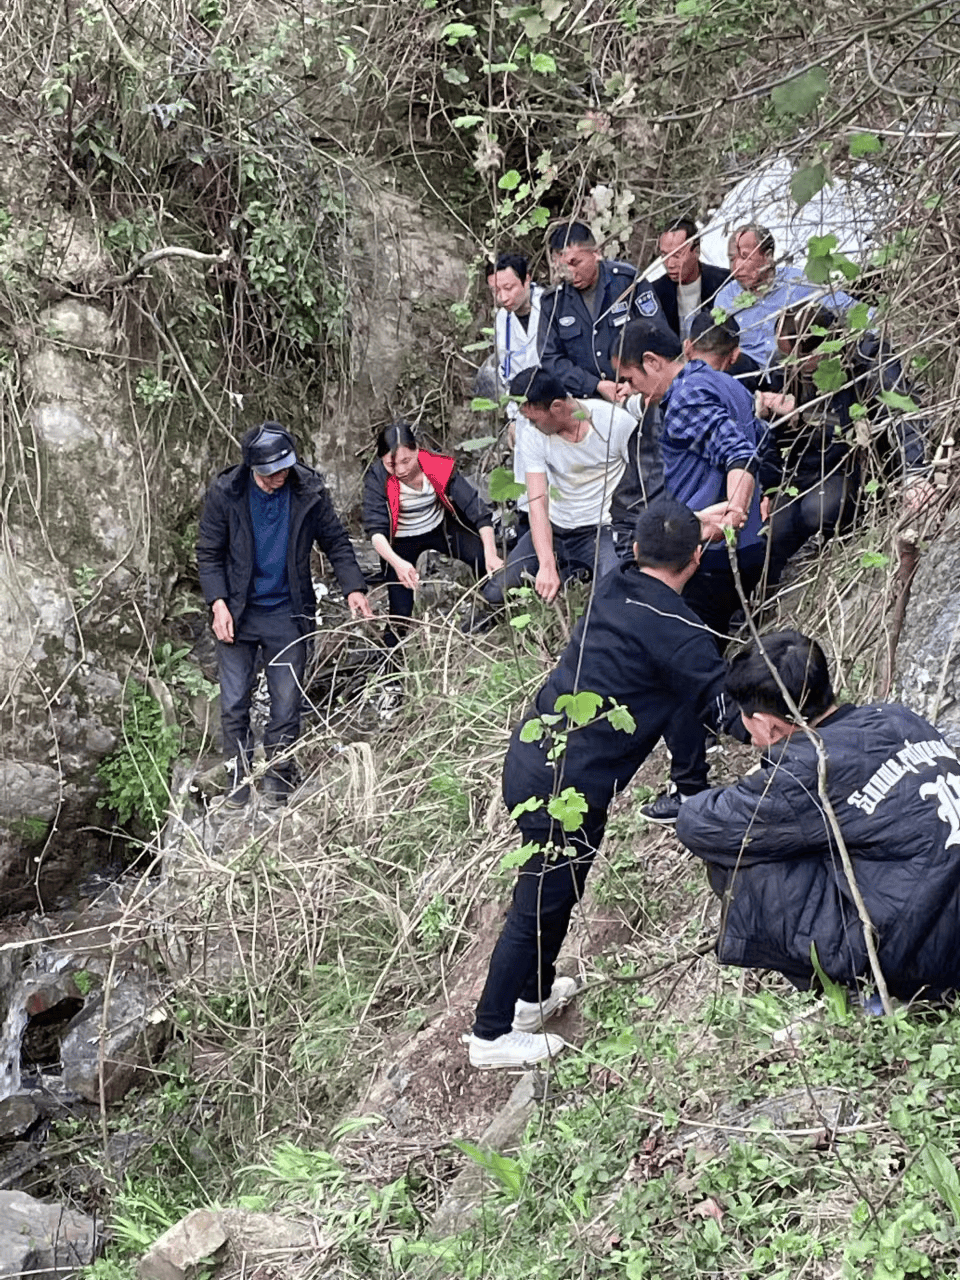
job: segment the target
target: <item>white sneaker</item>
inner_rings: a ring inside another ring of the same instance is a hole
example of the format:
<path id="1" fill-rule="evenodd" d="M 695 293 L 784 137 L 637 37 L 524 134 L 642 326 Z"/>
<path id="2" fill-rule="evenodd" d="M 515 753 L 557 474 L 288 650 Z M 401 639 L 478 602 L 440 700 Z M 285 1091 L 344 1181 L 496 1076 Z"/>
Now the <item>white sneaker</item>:
<path id="1" fill-rule="evenodd" d="M 565 1041 L 559 1036 L 542 1033 L 534 1034 L 512 1031 L 492 1040 L 485 1040 L 472 1035 L 468 1038 L 469 1060 L 472 1066 L 480 1068 L 516 1067 L 521 1068 L 555 1056 L 565 1047 Z"/>
<path id="2" fill-rule="evenodd" d="M 549 994 L 542 1002 L 529 1002 L 521 1000 L 516 1001 L 513 1030 L 517 1032 L 534 1032 L 539 1030 L 544 1022 L 568 1004 L 578 991 L 579 985 L 575 978 L 564 976 L 556 976 Z"/>

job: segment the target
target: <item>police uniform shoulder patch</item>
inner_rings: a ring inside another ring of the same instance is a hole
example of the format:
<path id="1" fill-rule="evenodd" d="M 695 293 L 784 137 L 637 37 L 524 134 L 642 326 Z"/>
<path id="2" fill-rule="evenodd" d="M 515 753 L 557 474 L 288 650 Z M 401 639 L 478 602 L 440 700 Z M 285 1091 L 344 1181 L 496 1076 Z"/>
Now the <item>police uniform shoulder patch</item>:
<path id="1" fill-rule="evenodd" d="M 637 308 L 640 314 L 646 317 L 651 317 L 657 314 L 659 307 L 658 301 L 652 290 L 645 290 L 642 292 L 638 293 L 636 302 Z"/>
<path id="2" fill-rule="evenodd" d="M 629 307 L 629 302 L 625 300 L 613 304 L 610 309 L 611 315 L 616 315 L 628 311 Z"/>

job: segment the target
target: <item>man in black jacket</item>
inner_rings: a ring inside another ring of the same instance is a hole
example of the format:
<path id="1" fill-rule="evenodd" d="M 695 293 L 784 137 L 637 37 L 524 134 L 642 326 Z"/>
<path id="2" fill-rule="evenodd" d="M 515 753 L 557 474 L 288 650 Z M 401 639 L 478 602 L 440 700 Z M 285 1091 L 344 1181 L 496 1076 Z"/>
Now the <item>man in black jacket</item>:
<path id="1" fill-rule="evenodd" d="M 934 727 L 899 704 L 837 705 L 820 645 L 794 630 L 764 636 L 731 662 L 726 691 L 740 707 L 744 725 L 764 754 L 760 766 L 735 785 L 703 792 L 684 803 L 677 821 L 677 838 L 706 863 L 711 887 L 725 902 L 717 953 L 721 963 L 778 970 L 803 990 L 813 981 L 812 946 L 823 971 L 834 981 L 854 985 L 870 978 L 864 933 L 820 793 L 819 752 L 826 759 L 826 790 L 877 937 L 880 965 L 892 994 L 909 999 L 924 991 L 934 997 L 960 985 L 960 758 Z M 813 732 L 813 741 L 795 717 L 796 709 Z"/>
<path id="2" fill-rule="evenodd" d="M 250 708 L 258 656 L 263 656 L 270 702 L 270 718 L 263 737 L 268 762 L 285 752 L 299 736 L 308 640 L 315 624 L 316 600 L 309 563 L 314 542 L 328 555 L 352 614 L 371 618 L 365 582 L 348 538 L 317 472 L 298 463 L 293 438 L 278 423 L 268 422 L 247 432 L 242 440 L 243 462 L 220 473 L 210 488 L 200 522 L 197 551 L 201 589 L 212 610 L 212 624 L 218 647 L 224 755 L 233 761 L 235 785 L 228 802 L 239 808 L 249 801 L 251 749 Z M 268 798 L 283 804 L 294 786 L 291 761 L 278 760 L 264 778 Z"/>
<path id="3" fill-rule="evenodd" d="M 617 400 L 616 380 L 609 354 L 626 321 L 641 316 L 666 327 L 654 289 L 647 281 L 637 280 L 633 265 L 603 258 L 589 228 L 581 222 L 559 224 L 551 233 L 549 243 L 555 271 L 562 277 L 562 283 L 544 293 L 541 303 L 540 366 L 560 381 L 571 396 Z"/>
<path id="4" fill-rule="evenodd" d="M 507 919 L 492 956 L 469 1045 L 470 1062 L 477 1067 L 519 1066 L 554 1056 L 564 1046 L 561 1038 L 541 1032 L 542 1022 L 571 998 L 577 987 L 572 978 L 555 978 L 555 962 L 603 832 L 610 799 L 630 781 L 681 704 L 689 703 L 716 725 L 721 717 L 724 664 L 711 637 L 678 595 L 700 563 L 701 524 L 691 510 L 665 498 L 643 511 L 636 524 L 635 562 L 620 565 L 601 580 L 563 655 L 511 739 L 503 770 L 503 794 L 529 855 L 521 867 Z"/>
<path id="5" fill-rule="evenodd" d="M 658 300 L 665 322 L 682 341 L 690 336 L 690 324 L 697 312 L 711 309 L 716 294 L 730 276 L 728 270 L 701 262 L 699 232 L 692 219 L 681 218 L 667 226 L 659 237 L 658 251 L 663 261 L 665 274 L 652 282 L 651 286 Z"/>

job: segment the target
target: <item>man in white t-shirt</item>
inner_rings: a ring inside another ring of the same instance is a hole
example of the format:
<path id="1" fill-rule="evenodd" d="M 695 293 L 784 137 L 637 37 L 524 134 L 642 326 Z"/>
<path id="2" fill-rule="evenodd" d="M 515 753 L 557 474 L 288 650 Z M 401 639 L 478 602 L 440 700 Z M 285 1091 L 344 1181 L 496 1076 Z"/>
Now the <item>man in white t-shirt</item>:
<path id="1" fill-rule="evenodd" d="M 597 580 L 618 563 L 611 527 L 611 499 L 627 465 L 629 441 L 638 423 L 629 412 L 602 399 L 575 399 L 567 393 L 560 381 L 542 370 L 527 371 L 511 381 L 510 394 L 523 401 L 520 412 L 535 430 L 522 433 L 521 457 L 529 504 L 530 529 L 514 547 L 503 570 L 493 579 L 502 594 L 520 584 L 525 574 L 534 574 L 536 592 L 547 602 L 554 600 L 564 579 L 580 569 L 595 573 Z"/>

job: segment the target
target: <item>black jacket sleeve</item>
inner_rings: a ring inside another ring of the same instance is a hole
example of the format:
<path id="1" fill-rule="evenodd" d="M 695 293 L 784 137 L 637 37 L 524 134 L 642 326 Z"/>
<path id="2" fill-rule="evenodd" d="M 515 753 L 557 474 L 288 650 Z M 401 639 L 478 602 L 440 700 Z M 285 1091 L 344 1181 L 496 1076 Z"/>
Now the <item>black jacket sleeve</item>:
<path id="1" fill-rule="evenodd" d="M 473 484 L 455 470 L 452 475 L 446 492 L 463 522 L 478 530 L 484 527 L 492 527 L 492 511 Z"/>
<path id="2" fill-rule="evenodd" d="M 319 500 L 312 510 L 314 539 L 329 560 L 345 597 L 356 591 L 367 592 L 367 584 L 359 565 L 348 535 L 335 511 L 324 487 Z"/>
<path id="3" fill-rule="evenodd" d="M 379 460 L 370 466 L 364 476 L 362 503 L 362 523 L 369 539 L 379 532 L 390 541 L 391 535 L 391 525 L 386 493 L 386 484 L 387 472 Z"/>
<path id="4" fill-rule="evenodd" d="M 218 599 L 228 600 L 229 590 L 226 570 L 229 538 L 229 519 L 222 493 L 214 482 L 208 493 L 199 523 L 197 547 L 198 574 L 202 593 L 207 604 L 211 605 Z"/>

